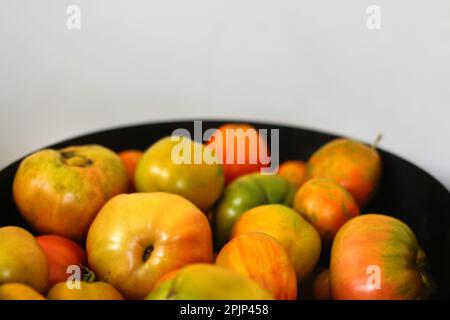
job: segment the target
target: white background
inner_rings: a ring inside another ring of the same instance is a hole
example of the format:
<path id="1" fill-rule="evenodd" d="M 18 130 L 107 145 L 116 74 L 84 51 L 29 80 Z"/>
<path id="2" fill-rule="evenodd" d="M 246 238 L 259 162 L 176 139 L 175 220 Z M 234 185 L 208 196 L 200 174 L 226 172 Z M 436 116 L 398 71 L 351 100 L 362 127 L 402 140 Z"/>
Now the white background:
<path id="1" fill-rule="evenodd" d="M 427 170 L 450 188 L 450 1 L 446 0 L 346 0 L 336 1 L 196 0 L 126 1 L 0 0 L 0 167 L 37 148 L 75 135 L 109 127 L 149 121 L 188 118 L 235 118 L 274 121 L 327 131 L 370 141 L 380 132 L 385 136 L 380 146 L 406 158 Z M 71 31 L 66 28 L 66 8 L 70 3 L 81 7 L 81 31 Z M 380 5 L 382 11 L 381 30 L 367 30 L 367 7 L 372 4 Z"/>

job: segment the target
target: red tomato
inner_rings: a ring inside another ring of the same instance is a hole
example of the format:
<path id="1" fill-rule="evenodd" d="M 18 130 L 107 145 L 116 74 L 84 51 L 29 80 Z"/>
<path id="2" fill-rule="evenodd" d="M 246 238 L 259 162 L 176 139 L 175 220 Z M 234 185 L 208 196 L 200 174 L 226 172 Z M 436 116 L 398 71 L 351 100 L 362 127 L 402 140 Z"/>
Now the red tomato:
<path id="1" fill-rule="evenodd" d="M 225 181 L 226 185 L 241 175 L 259 171 L 262 167 L 269 166 L 262 163 L 264 159 L 261 155 L 268 156 L 268 147 L 266 141 L 259 136 L 258 132 L 253 126 L 246 124 L 226 124 L 219 127 L 210 139 L 209 144 L 215 151 L 216 156 L 220 159 L 224 170 Z M 257 154 L 251 154 L 251 145 L 257 146 Z M 243 155 L 244 163 L 238 163 L 239 155 Z M 227 132 L 229 137 L 233 140 L 227 139 Z M 233 137 L 228 134 L 234 133 Z M 250 161 L 254 159 L 255 161 Z M 232 158 L 233 153 L 234 157 Z"/>
<path id="2" fill-rule="evenodd" d="M 47 258 L 49 267 L 49 279 L 47 288 L 51 288 L 55 283 L 66 281 L 68 275 L 66 272 L 69 265 L 86 265 L 86 255 L 82 248 L 75 242 L 67 238 L 56 235 L 43 235 L 36 237 L 36 239 Z"/>

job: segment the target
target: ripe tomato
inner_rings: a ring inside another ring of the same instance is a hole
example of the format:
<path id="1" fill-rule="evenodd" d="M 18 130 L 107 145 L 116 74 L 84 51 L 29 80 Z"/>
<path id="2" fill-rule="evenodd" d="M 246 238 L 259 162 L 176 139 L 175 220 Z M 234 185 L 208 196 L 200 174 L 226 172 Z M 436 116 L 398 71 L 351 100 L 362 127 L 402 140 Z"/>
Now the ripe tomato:
<path id="1" fill-rule="evenodd" d="M 278 175 L 284 178 L 290 182 L 294 187 L 298 188 L 305 182 L 306 178 L 306 164 L 304 161 L 294 160 L 290 160 L 282 163 L 279 168 Z"/>
<path id="2" fill-rule="evenodd" d="M 29 156 L 22 161 L 16 174 L 13 185 L 13 195 L 18 208 L 28 223 L 40 233 L 47 234 L 58 234 L 72 239 L 76 241 L 82 241 L 88 230 L 91 223 L 98 212 L 108 199 L 118 194 L 128 192 L 128 181 L 124 166 L 116 153 L 100 145 L 70 146 L 61 150 L 48 149 L 39 151 Z"/>
<path id="3" fill-rule="evenodd" d="M 120 291 L 126 299 L 142 299 L 152 290 L 157 280 L 166 273 L 195 262 L 212 262 L 212 240 L 211 229 L 206 217 L 193 203 L 178 195 L 161 192 L 146 193 L 123 194 L 111 199 L 100 211 L 90 228 L 87 239 L 87 250 L 89 265 L 101 280 L 107 281 Z"/>
<path id="4" fill-rule="evenodd" d="M 302 282 L 312 273 L 319 259 L 321 250 L 321 244 L 320 237 L 316 229 L 294 210 L 286 206 L 277 204 L 270 204 L 256 207 L 247 211 L 237 220 L 232 229 L 231 236 L 233 238 L 246 233 L 253 232 L 260 232 L 268 234 L 279 241 L 286 250 L 294 265 L 298 281 Z"/>
<path id="5" fill-rule="evenodd" d="M 0 286 L 0 300 L 45 300 L 45 297 L 31 287 L 27 285 L 20 283 L 7 283 Z"/>
<path id="6" fill-rule="evenodd" d="M 307 164 L 307 175 L 308 179 L 315 178 L 327 178 L 335 181 L 351 193 L 360 208 L 362 208 L 370 201 L 374 194 L 379 183 L 381 172 L 381 159 L 376 149 L 367 146 L 356 141 L 345 139 L 336 139 L 324 145 L 311 156 Z"/>
<path id="7" fill-rule="evenodd" d="M 79 281 L 80 288 L 69 288 L 66 282 L 62 282 L 58 283 L 51 288 L 47 294 L 47 298 L 50 300 L 123 300 L 122 296 L 114 287 L 107 283 L 103 282 L 91 282 Z"/>
<path id="8" fill-rule="evenodd" d="M 138 164 L 143 155 L 143 152 L 139 150 L 125 150 L 118 153 L 118 154 L 122 161 L 125 167 L 127 174 L 129 182 L 129 192 L 135 192 L 135 172 Z"/>
<path id="9" fill-rule="evenodd" d="M 36 237 L 36 239 L 47 258 L 49 269 L 49 276 L 47 288 L 51 288 L 55 283 L 66 281 L 68 276 L 67 271 L 67 267 L 71 265 L 86 265 L 86 255 L 82 248 L 75 242 L 67 238 L 56 235 L 43 235 Z"/>
<path id="10" fill-rule="evenodd" d="M 330 280 L 333 299 L 372 299 L 376 300 L 385 299 L 415 299 L 422 298 L 428 287 L 426 279 L 430 279 L 425 268 L 426 260 L 413 232 L 408 226 L 396 218 L 379 214 L 365 214 L 350 220 L 339 230 L 333 242 L 330 265 Z"/>
<path id="11" fill-rule="evenodd" d="M 267 142 L 261 137 L 253 126 L 246 124 L 229 123 L 219 127 L 210 139 L 209 144 L 215 151 L 223 166 L 226 185 L 241 175 L 259 171 L 263 167 L 269 165 L 262 163 L 264 159 L 261 155 L 268 156 L 268 149 Z M 244 161 L 238 162 L 240 154 Z M 257 152 L 257 154 L 251 154 L 251 152 Z M 256 149 L 252 149 L 253 144 Z M 256 161 L 251 161 L 253 159 Z"/>
<path id="12" fill-rule="evenodd" d="M 233 239 L 224 246 L 217 257 L 216 264 L 250 277 L 271 293 L 275 299 L 284 300 L 295 300 L 297 296 L 297 281 L 294 267 L 286 251 L 280 242 L 274 238 L 266 234 L 254 232 L 241 235 Z"/>
<path id="13" fill-rule="evenodd" d="M 298 190 L 294 198 L 294 209 L 298 212 L 317 229 L 325 246 L 329 249 L 332 241 L 336 233 L 343 224 L 350 219 L 360 214 L 359 209 L 351 194 L 334 181 L 328 179 L 316 178 L 308 181 Z"/>
<path id="14" fill-rule="evenodd" d="M 0 284 L 9 283 L 22 283 L 27 285 L 39 292 L 43 292 L 46 288 L 48 280 L 48 265 L 46 257 L 33 235 L 23 228 L 12 226 L 0 227 Z"/>

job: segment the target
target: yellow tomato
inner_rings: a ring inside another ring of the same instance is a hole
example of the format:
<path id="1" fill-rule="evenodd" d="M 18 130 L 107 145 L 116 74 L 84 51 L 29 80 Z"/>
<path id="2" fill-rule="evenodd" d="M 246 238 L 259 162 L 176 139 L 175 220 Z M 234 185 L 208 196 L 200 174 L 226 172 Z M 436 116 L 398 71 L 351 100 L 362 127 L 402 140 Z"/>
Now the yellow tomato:
<path id="1" fill-rule="evenodd" d="M 48 263 L 45 255 L 39 246 L 36 240 L 31 233 L 22 228 L 13 226 L 9 226 L 0 228 L 0 284 L 7 283 L 22 283 L 28 285 L 37 291 L 42 292 L 46 289 L 48 278 Z"/>
<path id="2" fill-rule="evenodd" d="M 204 154 L 208 153 L 210 148 L 201 144 L 184 137 L 175 137 L 180 139 L 179 140 L 166 137 L 153 144 L 145 153 L 138 165 L 135 176 L 136 188 L 137 192 L 147 192 L 162 191 L 177 194 L 182 196 L 189 200 L 204 212 L 208 211 L 220 196 L 224 185 L 224 178 L 222 166 L 218 163 L 209 163 L 210 158 L 204 157 Z"/>
<path id="3" fill-rule="evenodd" d="M 321 244 L 320 237 L 316 229 L 303 218 L 299 214 L 289 207 L 277 204 L 269 204 L 256 207 L 245 212 L 237 221 L 234 225 L 231 234 L 232 238 L 251 232 L 259 232 L 268 234 L 279 241 L 286 250 L 294 265 L 296 272 L 297 280 L 303 281 L 313 271 L 320 256 L 321 248 Z"/>
<path id="4" fill-rule="evenodd" d="M 55 285 L 51 288 L 47 294 L 47 298 L 50 300 L 123 300 L 123 298 L 119 292 L 115 288 L 109 284 L 104 282 L 91 282 L 79 281 L 79 288 L 75 287 L 69 287 L 66 282 L 61 282 Z"/>
<path id="5" fill-rule="evenodd" d="M 160 192 L 153 193 L 138 193 L 118 196 L 110 200 L 98 214 L 89 231 L 87 239 L 87 250 L 89 265 L 101 280 L 106 280 L 121 292 L 125 298 L 138 299 L 144 298 L 153 288 L 156 282 L 162 275 L 194 262 L 212 262 L 212 239 L 211 230 L 206 216 L 195 206 L 187 200 L 177 195 Z"/>
<path id="6" fill-rule="evenodd" d="M 24 284 L 18 283 L 8 283 L 0 286 L 0 300 L 45 300 L 45 297 L 29 286 Z"/>

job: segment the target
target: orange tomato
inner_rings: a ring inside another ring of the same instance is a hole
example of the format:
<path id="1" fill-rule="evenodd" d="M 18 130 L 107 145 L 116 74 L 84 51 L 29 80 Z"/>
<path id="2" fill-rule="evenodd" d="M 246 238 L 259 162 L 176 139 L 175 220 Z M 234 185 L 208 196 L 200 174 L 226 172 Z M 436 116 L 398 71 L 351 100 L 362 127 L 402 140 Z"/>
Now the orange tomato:
<path id="1" fill-rule="evenodd" d="M 260 232 L 268 234 L 278 240 L 286 250 L 296 270 L 297 280 L 301 282 L 311 274 L 315 267 L 319 259 L 321 250 L 321 244 L 320 237 L 316 229 L 294 210 L 286 206 L 275 204 L 257 206 L 245 212 L 234 224 L 231 234 L 232 238 L 251 232 Z"/>
<path id="2" fill-rule="evenodd" d="M 222 249 L 217 257 L 216 264 L 250 277 L 271 293 L 275 299 L 284 300 L 295 300 L 297 295 L 297 283 L 295 269 L 286 251 L 279 241 L 269 235 L 261 233 L 248 233 L 236 237 L 226 244 Z"/>
<path id="3" fill-rule="evenodd" d="M 29 286 L 21 283 L 7 283 L 0 286 L 0 300 L 45 300 L 45 297 L 36 291 L 36 290 Z"/>
<path id="4" fill-rule="evenodd" d="M 379 182 L 381 173 L 381 159 L 376 149 L 367 146 L 356 141 L 345 139 L 336 139 L 324 145 L 311 156 L 307 164 L 307 175 L 308 179 L 315 178 L 327 178 L 335 181 L 351 193 L 360 208 L 363 208 L 372 198 L 375 192 Z"/>
<path id="5" fill-rule="evenodd" d="M 267 143 L 258 133 L 258 132 L 253 126 L 246 124 L 231 123 L 220 126 L 213 135 L 208 143 L 215 151 L 216 156 L 218 157 L 223 165 L 225 180 L 226 185 L 241 175 L 259 171 L 262 167 L 268 166 L 268 164 L 263 164 L 261 155 L 267 155 L 268 148 Z M 250 154 L 252 145 L 258 148 L 258 154 Z M 238 155 L 242 156 L 243 161 L 238 163 L 239 158 Z"/>
<path id="6" fill-rule="evenodd" d="M 58 283 L 51 288 L 47 294 L 47 298 L 50 300 L 123 300 L 122 296 L 114 287 L 109 284 L 105 282 L 91 282 L 79 281 L 79 288 L 69 288 L 66 282 L 62 282 Z"/>
<path id="7" fill-rule="evenodd" d="M 143 155 L 143 151 L 137 150 L 125 150 L 118 153 L 118 154 L 122 161 L 125 167 L 127 174 L 129 182 L 129 191 L 130 193 L 135 191 L 135 172 L 138 164 Z"/>
<path id="8" fill-rule="evenodd" d="M 329 246 L 338 230 L 345 222 L 354 217 L 359 215 L 359 209 L 351 194 L 334 181 L 327 179 L 314 178 L 305 183 L 297 192 L 294 198 L 294 209 L 298 212 L 318 230 L 324 245 Z"/>
<path id="9" fill-rule="evenodd" d="M 47 258 L 49 269 L 49 276 L 47 288 L 51 288 L 55 283 L 66 281 L 68 277 L 67 271 L 67 267 L 71 265 L 86 265 L 86 256 L 82 248 L 75 242 L 67 238 L 56 235 L 43 235 L 36 237 L 37 241 Z"/>
<path id="10" fill-rule="evenodd" d="M 304 161 L 294 160 L 290 160 L 282 163 L 279 168 L 278 175 L 282 176 L 297 188 L 301 186 L 305 181 L 306 179 L 306 164 Z"/>

